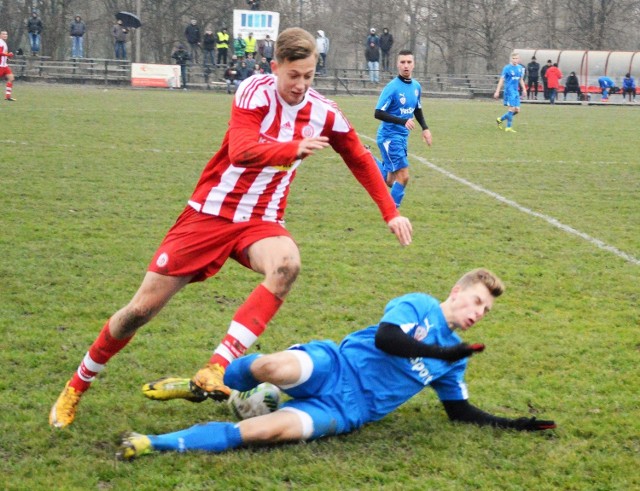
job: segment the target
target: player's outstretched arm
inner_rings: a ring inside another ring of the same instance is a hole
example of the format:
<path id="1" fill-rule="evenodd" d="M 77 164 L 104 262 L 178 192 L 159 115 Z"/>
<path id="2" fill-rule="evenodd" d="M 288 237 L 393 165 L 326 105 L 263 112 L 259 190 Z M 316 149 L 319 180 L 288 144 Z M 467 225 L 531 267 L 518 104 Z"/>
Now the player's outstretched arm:
<path id="1" fill-rule="evenodd" d="M 443 400 L 441 401 L 450 420 L 453 421 L 500 428 L 513 429 L 520 431 L 542 431 L 556 428 L 556 423 L 552 420 L 539 420 L 534 417 L 529 418 L 524 417 L 513 419 L 495 416 L 480 409 L 472 405 L 466 400 Z"/>
<path id="2" fill-rule="evenodd" d="M 474 353 L 480 352 L 484 350 L 484 345 L 480 344 L 470 344 L 463 343 L 453 346 L 445 347 L 433 344 L 425 344 L 408 335 L 397 325 L 385 322 L 381 322 L 377 329 L 375 340 L 375 344 L 378 349 L 392 355 L 408 358 L 423 357 L 439 359 L 452 362 L 471 356 Z"/>
<path id="3" fill-rule="evenodd" d="M 388 224 L 389 228 L 396 236 L 401 245 L 406 246 L 410 244 L 412 240 L 412 227 L 411 223 L 408 218 L 401 216 L 397 216 L 389 221 Z"/>

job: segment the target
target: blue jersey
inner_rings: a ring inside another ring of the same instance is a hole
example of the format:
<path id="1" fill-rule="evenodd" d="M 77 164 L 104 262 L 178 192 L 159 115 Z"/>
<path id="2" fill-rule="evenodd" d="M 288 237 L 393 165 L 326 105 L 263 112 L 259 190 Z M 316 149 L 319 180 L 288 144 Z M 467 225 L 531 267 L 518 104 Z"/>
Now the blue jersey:
<path id="1" fill-rule="evenodd" d="M 427 386 L 431 386 L 437 393 L 441 400 L 463 400 L 468 398 L 464 375 L 467 363 L 466 358 L 453 363 L 431 358 L 406 358 L 387 354 L 375 347 L 375 336 L 378 325 L 348 335 L 342 342 L 339 349 L 356 378 L 361 389 L 357 393 L 359 405 L 367 410 L 365 420 L 376 421 L 391 412 Z M 404 332 L 420 342 L 445 346 L 452 346 L 462 342 L 458 335 L 449 328 L 438 301 L 431 296 L 421 293 L 411 293 L 395 299 L 388 303 L 381 321 L 400 326 Z"/>
<path id="2" fill-rule="evenodd" d="M 517 93 L 519 88 L 520 82 L 524 77 L 525 69 L 522 65 L 517 65 L 507 64 L 502 71 L 501 76 L 504 80 L 504 88 L 505 98 L 507 97 L 507 93 Z"/>
<path id="3" fill-rule="evenodd" d="M 609 77 L 603 76 L 598 79 L 599 84 L 601 88 L 612 88 L 614 85 L 614 81 Z"/>
<path id="4" fill-rule="evenodd" d="M 420 102 L 421 92 L 421 84 L 415 80 L 405 81 L 398 76 L 387 84 L 380 95 L 378 102 L 376 106 L 376 110 L 382 110 L 394 116 L 405 119 L 412 119 L 414 114 L 415 109 L 422 107 Z M 388 139 L 398 137 L 407 138 L 409 134 L 409 130 L 403 125 L 382 121 L 378 129 L 377 140 Z"/>
<path id="5" fill-rule="evenodd" d="M 387 354 L 374 346 L 378 324 L 347 335 L 339 346 L 331 341 L 315 341 L 290 348 L 305 351 L 312 360 L 313 370 L 308 379 L 300 384 L 284 390 L 293 398 L 282 404 L 282 409 L 303 411 L 311 418 L 313 427 L 308 437 L 313 439 L 332 434 L 348 433 L 367 423 L 378 420 L 394 410 L 427 386 L 431 386 L 442 400 L 464 400 L 468 398 L 464 375 L 467 364 L 467 358 L 452 363 L 430 358 L 406 358 Z M 423 343 L 450 346 L 460 343 L 462 339 L 449 328 L 437 300 L 423 293 L 412 293 L 392 300 L 386 307 L 381 322 L 387 322 L 400 326 L 404 332 Z M 233 363 L 227 372 L 233 370 Z"/>

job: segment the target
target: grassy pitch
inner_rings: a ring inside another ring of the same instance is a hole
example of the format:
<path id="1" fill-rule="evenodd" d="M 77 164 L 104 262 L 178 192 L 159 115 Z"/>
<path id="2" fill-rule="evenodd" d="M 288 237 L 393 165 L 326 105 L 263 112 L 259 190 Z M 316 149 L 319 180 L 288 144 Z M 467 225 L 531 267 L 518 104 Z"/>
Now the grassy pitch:
<path id="1" fill-rule="evenodd" d="M 127 464 L 114 461 L 115 444 L 123 430 L 157 434 L 228 416 L 225 405 L 148 401 L 140 393 L 141 384 L 165 374 L 190 375 L 206 360 L 226 329 L 233 312 L 259 281 L 259 276 L 230 262 L 215 279 L 188 287 L 119 354 L 82 400 L 76 422 L 68 430 L 52 432 L 47 425 L 48 410 L 107 318 L 132 297 L 160 240 L 182 210 L 204 165 L 222 141 L 229 113 L 230 96 L 199 92 L 127 90 L 15 85 L 16 104 L 1 103 L 0 214 L 0 329 L 1 335 L 0 468 L 4 489 L 379 489 L 626 490 L 640 487 L 637 465 L 640 449 L 639 408 L 640 160 L 637 141 L 640 107 L 525 106 L 514 123 L 515 135 L 495 129 L 495 117 L 505 112 L 499 102 L 425 100 L 425 113 L 434 136 L 434 147 L 426 148 L 415 131 L 409 142 L 412 179 L 401 211 L 413 221 L 415 238 L 411 247 L 401 248 L 387 230 L 375 208 L 335 153 L 327 149 L 304 162 L 292 187 L 287 220 L 303 256 L 303 271 L 289 298 L 254 349 L 269 352 L 312 339 L 339 339 L 349 332 L 378 321 L 387 300 L 409 291 L 426 291 L 443 299 L 454 281 L 468 269 L 485 265 L 503 277 L 508 289 L 485 320 L 464 335 L 467 341 L 485 343 L 488 349 L 471 360 L 468 375 L 471 402 L 488 411 L 510 417 L 530 415 L 556 420 L 560 428 L 550 435 L 516 433 L 449 423 L 433 392 L 428 389 L 382 421 L 353 434 L 304 444 L 212 454 L 155 455 Z M 365 143 L 375 144 L 374 97 L 337 99 Z"/>

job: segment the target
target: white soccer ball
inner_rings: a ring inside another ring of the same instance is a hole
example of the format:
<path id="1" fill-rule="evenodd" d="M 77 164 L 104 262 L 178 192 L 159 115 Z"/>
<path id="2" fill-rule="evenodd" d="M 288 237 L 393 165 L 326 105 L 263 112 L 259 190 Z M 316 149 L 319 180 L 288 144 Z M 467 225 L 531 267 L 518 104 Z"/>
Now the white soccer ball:
<path id="1" fill-rule="evenodd" d="M 235 390 L 232 391 L 227 403 L 235 417 L 241 420 L 263 415 L 268 414 L 277 410 L 279 405 L 281 394 L 280 389 L 273 384 L 265 382 L 259 385 L 250 391 L 242 392 Z"/>

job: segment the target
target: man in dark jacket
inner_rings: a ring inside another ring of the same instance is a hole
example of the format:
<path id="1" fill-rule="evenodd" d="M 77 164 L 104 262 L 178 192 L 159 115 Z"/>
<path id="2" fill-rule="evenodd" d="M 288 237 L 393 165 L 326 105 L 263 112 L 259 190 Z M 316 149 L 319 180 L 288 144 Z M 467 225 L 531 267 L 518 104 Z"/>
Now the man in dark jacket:
<path id="1" fill-rule="evenodd" d="M 365 56 L 368 66 L 370 81 L 371 82 L 376 84 L 379 83 L 379 69 L 380 49 L 374 42 L 370 42 L 368 46 L 365 51 Z"/>
<path id="2" fill-rule="evenodd" d="M 27 30 L 28 30 L 31 47 L 32 55 L 35 57 L 40 50 L 40 44 L 41 34 L 43 30 L 43 24 L 41 20 L 38 16 L 36 12 L 32 12 L 31 18 L 27 21 Z"/>
<path id="3" fill-rule="evenodd" d="M 528 83 L 527 90 L 527 98 L 537 100 L 538 92 L 538 85 L 540 69 L 540 64 L 536 61 L 536 57 L 532 56 L 530 64 L 529 62 L 526 68 L 527 70 L 527 79 Z"/>
<path id="4" fill-rule="evenodd" d="M 177 49 L 173 52 L 172 57 L 180 67 L 181 71 L 181 79 L 183 88 L 187 90 L 187 65 L 191 57 L 190 53 L 185 49 L 184 45 L 178 45 Z"/>
<path id="5" fill-rule="evenodd" d="M 215 51 L 216 38 L 214 34 L 212 29 L 207 28 L 203 37 L 203 42 L 204 58 L 203 63 L 205 66 L 209 63 L 210 65 L 215 66 L 214 49 Z"/>
<path id="6" fill-rule="evenodd" d="M 191 58 L 197 65 L 198 61 L 198 52 L 200 47 L 201 41 L 201 34 L 200 29 L 197 25 L 197 20 L 192 19 L 190 23 L 185 30 L 185 36 L 188 43 L 190 47 L 190 52 Z"/>
<path id="7" fill-rule="evenodd" d="M 76 16 L 70 26 L 70 34 L 72 42 L 71 58 L 83 58 L 83 37 L 86 31 L 85 25 L 80 16 Z"/>
<path id="8" fill-rule="evenodd" d="M 544 100 L 549 100 L 549 90 L 547 84 L 546 71 L 551 67 L 553 63 L 552 60 L 548 60 L 546 65 L 541 68 L 540 75 L 542 79 L 544 95 Z"/>
<path id="9" fill-rule="evenodd" d="M 572 92 L 577 93 L 577 97 L 580 102 L 582 94 L 580 87 L 579 81 L 577 77 L 575 72 L 571 72 L 565 83 L 564 92 L 564 101 L 568 93 Z"/>
<path id="10" fill-rule="evenodd" d="M 387 27 L 383 28 L 383 33 L 380 37 L 379 43 L 382 57 L 382 71 L 389 71 L 389 57 L 394 41 L 393 35 L 389 31 Z"/>

